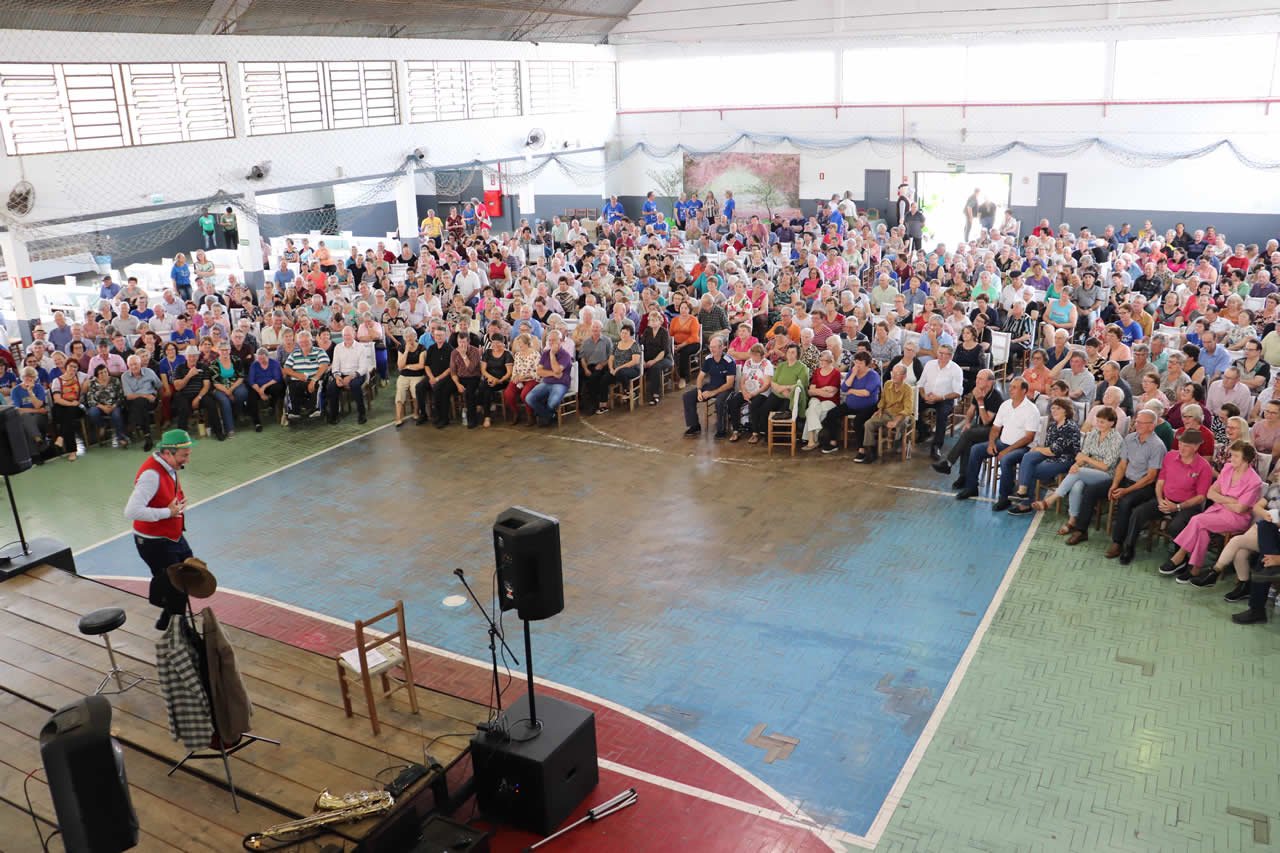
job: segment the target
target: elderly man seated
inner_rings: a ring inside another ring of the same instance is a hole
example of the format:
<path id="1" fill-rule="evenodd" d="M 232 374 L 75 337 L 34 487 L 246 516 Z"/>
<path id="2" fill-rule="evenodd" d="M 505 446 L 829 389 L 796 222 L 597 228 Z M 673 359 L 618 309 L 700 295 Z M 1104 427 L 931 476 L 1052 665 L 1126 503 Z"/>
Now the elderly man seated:
<path id="1" fill-rule="evenodd" d="M 261 410 L 265 403 L 268 410 L 273 410 L 276 404 L 282 402 L 285 388 L 283 372 L 280 363 L 272 357 L 266 346 L 258 347 L 254 360 L 248 366 L 248 384 L 249 388 L 247 404 L 255 425 L 255 431 L 262 431 Z"/>
<path id="2" fill-rule="evenodd" d="M 990 457 L 999 465 L 998 499 L 992 511 L 1003 512 L 1011 506 L 1010 496 L 1016 485 L 1014 473 L 1019 461 L 1027 452 L 1039 429 L 1040 419 L 1039 410 L 1027 396 L 1027 382 L 1019 376 L 1009 381 L 1010 398 L 1002 403 L 993 420 L 986 445 L 979 442 L 972 447 L 967 465 L 965 487 L 954 496 L 960 501 L 979 496 L 978 477 L 983 462 Z"/>
<path id="3" fill-rule="evenodd" d="M 900 363 L 892 368 L 890 381 L 882 386 L 876 413 L 867 420 L 863 428 L 862 446 L 854 461 L 858 463 L 870 463 L 876 461 L 878 452 L 877 441 L 879 430 L 883 428 L 891 431 L 900 428 L 904 430 L 913 428 L 912 420 L 914 408 L 914 389 L 905 382 L 907 370 L 906 366 Z"/>
<path id="4" fill-rule="evenodd" d="M 716 438 L 728 438 L 729 412 L 728 401 L 735 384 L 737 369 L 736 361 L 725 352 L 725 342 L 722 336 L 717 335 L 710 339 L 710 354 L 704 358 L 696 385 L 686 390 L 682 397 L 686 427 L 685 437 L 697 437 L 701 432 L 699 404 L 707 400 L 714 400 L 717 416 Z"/>
<path id="5" fill-rule="evenodd" d="M 939 344 L 936 358 L 925 364 L 917 384 L 920 394 L 920 410 L 932 410 L 936 416 L 930 453 L 933 461 L 942 459 L 942 448 L 946 434 L 948 422 L 956 401 L 963 396 L 963 370 L 952 359 L 952 347 L 948 344 Z"/>
<path id="6" fill-rule="evenodd" d="M 298 345 L 289 355 L 281 370 L 287 381 L 287 388 L 293 416 L 316 418 L 323 416 L 323 391 L 330 365 L 330 359 L 323 349 L 313 344 L 312 334 L 304 329 L 296 335 Z"/>
<path id="7" fill-rule="evenodd" d="M 1221 379 L 1214 381 L 1209 385 L 1206 397 L 1208 407 L 1211 412 L 1219 412 L 1225 403 L 1234 403 L 1240 412 L 1249 413 L 1253 408 L 1253 399 L 1249 386 L 1241 381 L 1241 372 L 1239 367 L 1231 366 L 1224 371 Z"/>
<path id="8" fill-rule="evenodd" d="M 127 361 L 127 372 L 121 376 L 127 427 L 126 433 L 142 432 L 144 439 L 144 450 L 149 451 L 153 448 L 152 430 L 155 409 L 162 390 L 162 383 L 157 375 L 150 367 L 143 365 L 141 358 L 136 354 L 130 356 Z"/>
<path id="9" fill-rule="evenodd" d="M 340 400 L 343 389 L 349 392 L 357 409 L 359 425 L 367 423 L 366 406 L 363 390 L 374 368 L 369 346 L 357 341 L 354 328 L 347 324 L 342 331 L 342 341 L 335 347 L 330 365 L 329 375 L 331 380 L 327 403 L 328 419 L 331 424 L 336 424 L 340 416 Z"/>
<path id="10" fill-rule="evenodd" d="M 570 388 L 573 357 L 561 345 L 562 341 L 560 333 L 554 329 L 547 333 L 547 347 L 541 354 L 538 371 L 541 382 L 525 397 L 525 402 L 538 419 L 538 423 L 545 428 L 551 426 L 555 423 L 557 409 Z"/>

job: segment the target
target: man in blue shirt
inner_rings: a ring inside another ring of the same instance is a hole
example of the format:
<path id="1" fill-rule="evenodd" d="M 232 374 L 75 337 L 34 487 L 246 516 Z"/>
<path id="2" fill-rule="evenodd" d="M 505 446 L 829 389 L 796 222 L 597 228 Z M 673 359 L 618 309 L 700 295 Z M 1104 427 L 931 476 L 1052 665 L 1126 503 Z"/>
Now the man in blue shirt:
<path id="1" fill-rule="evenodd" d="M 295 280 L 295 273 L 288 266 L 286 261 L 282 255 L 279 261 L 279 267 L 274 276 L 274 280 L 275 284 L 281 287 L 287 287 Z"/>
<path id="2" fill-rule="evenodd" d="M 724 216 L 727 224 L 733 221 L 736 208 L 736 203 L 733 197 L 733 192 L 729 190 L 725 191 L 726 200 L 724 204 Z"/>
<path id="3" fill-rule="evenodd" d="M 610 201 L 604 206 L 604 212 L 609 225 L 621 219 L 625 216 L 625 212 L 616 195 L 610 197 Z"/>
<path id="4" fill-rule="evenodd" d="M 656 224 L 659 218 L 657 205 L 655 199 L 655 195 L 653 191 L 649 191 L 646 196 L 646 200 L 643 205 L 642 211 L 646 225 L 652 225 Z"/>
<path id="5" fill-rule="evenodd" d="M 113 299 L 121 291 L 121 286 L 113 282 L 111 276 L 107 275 L 103 279 L 99 295 L 99 299 Z"/>
<path id="6" fill-rule="evenodd" d="M 1225 348 L 1217 345 L 1217 334 L 1207 329 L 1201 335 L 1201 350 L 1198 361 L 1205 369 L 1207 382 L 1211 382 L 1220 378 L 1222 373 L 1231 365 L 1231 357 Z"/>
<path id="7" fill-rule="evenodd" d="M 697 384 L 684 392 L 683 399 L 684 416 L 687 428 L 684 435 L 688 437 L 697 437 L 702 431 L 698 407 L 703 401 L 714 400 L 717 414 L 717 425 L 716 438 L 727 438 L 729 418 L 727 402 L 736 380 L 736 361 L 725 353 L 723 337 L 717 336 L 710 340 L 710 355 L 704 358 Z"/>
<path id="8" fill-rule="evenodd" d="M 843 215 L 838 208 L 831 208 L 831 211 L 828 224 L 836 226 L 838 235 L 844 236 L 846 229 L 846 223 Z"/>

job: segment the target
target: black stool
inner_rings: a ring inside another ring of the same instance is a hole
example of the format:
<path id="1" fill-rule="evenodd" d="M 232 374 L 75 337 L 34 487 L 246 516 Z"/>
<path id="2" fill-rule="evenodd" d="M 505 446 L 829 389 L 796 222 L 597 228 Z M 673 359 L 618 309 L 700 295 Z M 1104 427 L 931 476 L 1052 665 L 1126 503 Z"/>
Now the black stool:
<path id="1" fill-rule="evenodd" d="M 110 607 L 96 610 L 82 616 L 79 621 L 78 626 L 81 633 L 87 635 L 102 635 L 112 665 L 94 693 L 99 694 L 120 694 L 147 679 L 142 676 L 124 671 L 118 667 L 109 638 L 109 632 L 123 626 L 126 620 L 125 611 L 120 608 Z M 118 687 L 112 690 L 104 690 L 113 677 Z M 129 679 L 127 684 L 124 676 Z"/>

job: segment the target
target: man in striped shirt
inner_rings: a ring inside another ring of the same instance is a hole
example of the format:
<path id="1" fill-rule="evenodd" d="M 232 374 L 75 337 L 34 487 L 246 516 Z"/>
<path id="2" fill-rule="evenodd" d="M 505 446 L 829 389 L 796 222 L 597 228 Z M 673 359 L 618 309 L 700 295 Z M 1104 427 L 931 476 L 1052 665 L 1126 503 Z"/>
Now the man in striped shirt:
<path id="1" fill-rule="evenodd" d="M 314 346 L 310 332 L 304 330 L 297 335 L 298 346 L 288 357 L 283 367 L 283 373 L 287 381 L 287 389 L 293 408 L 291 414 L 299 417 L 306 416 L 316 418 L 322 414 L 322 394 L 330 364 L 329 358 L 323 349 Z"/>

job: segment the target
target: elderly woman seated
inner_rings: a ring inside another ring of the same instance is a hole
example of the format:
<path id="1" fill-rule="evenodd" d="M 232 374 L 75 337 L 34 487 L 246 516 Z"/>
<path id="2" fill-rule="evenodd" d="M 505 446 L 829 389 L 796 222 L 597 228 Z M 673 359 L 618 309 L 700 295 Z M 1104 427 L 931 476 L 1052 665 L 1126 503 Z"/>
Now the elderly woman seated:
<path id="1" fill-rule="evenodd" d="M 1043 500 L 1031 503 L 1034 510 L 1047 510 L 1064 497 L 1068 498 L 1069 514 L 1067 522 L 1058 529 L 1058 535 L 1071 535 L 1077 542 L 1087 540 L 1087 528 L 1091 519 L 1079 517 L 1086 488 L 1112 480 L 1123 448 L 1123 440 L 1115 427 L 1117 419 L 1116 410 L 1106 405 L 1095 414 L 1095 428 L 1086 434 L 1066 476 L 1057 489 Z"/>
<path id="2" fill-rule="evenodd" d="M 1224 467 L 1207 496 L 1213 506 L 1192 518 L 1174 540 L 1179 549 L 1159 568 L 1160 573 L 1166 575 L 1174 574 L 1178 583 L 1193 583 L 1202 587 L 1215 585 L 1220 573 L 1212 570 L 1202 575 L 1201 570 L 1207 554 L 1210 537 L 1214 534 L 1231 534 L 1243 532 L 1249 525 L 1253 508 L 1262 493 L 1262 481 L 1253 467 L 1256 451 L 1252 445 L 1244 441 L 1235 441 L 1230 447 L 1230 464 Z"/>
<path id="3" fill-rule="evenodd" d="M 816 450 L 819 446 L 818 435 L 822 428 L 822 418 L 837 405 L 841 380 L 841 374 L 831 351 L 822 351 L 819 357 L 819 368 L 810 376 L 808 390 L 809 400 L 805 416 L 805 428 L 803 437 L 807 440 L 802 450 Z"/>
<path id="4" fill-rule="evenodd" d="M 1259 533 L 1269 525 L 1271 534 L 1275 537 L 1277 521 L 1280 517 L 1280 466 L 1272 471 L 1262 494 L 1252 508 L 1252 523 L 1243 533 L 1229 538 L 1209 573 L 1193 582 L 1197 585 L 1211 585 L 1207 579 L 1210 575 L 1221 576 L 1228 566 L 1234 566 L 1237 583 L 1224 597 L 1226 601 L 1233 602 L 1245 600 L 1250 594 L 1250 581 L 1253 557 L 1260 552 Z"/>
<path id="5" fill-rule="evenodd" d="M 1104 393 L 1103 402 L 1092 407 L 1088 413 L 1081 428 L 1082 432 L 1087 433 L 1095 429 L 1095 417 L 1100 410 L 1107 407 L 1111 408 L 1116 413 L 1116 421 L 1115 428 L 1122 437 L 1127 433 L 1129 418 L 1121 407 L 1124 395 L 1122 390 L 1115 386 L 1111 386 Z"/>
<path id="6" fill-rule="evenodd" d="M 1018 489 L 1011 497 L 1014 504 L 1009 510 L 1010 514 L 1019 515 L 1035 512 L 1031 505 L 1033 483 L 1038 482 L 1048 484 L 1059 475 L 1068 472 L 1081 448 L 1082 434 L 1074 419 L 1074 406 L 1064 394 L 1053 399 L 1049 407 L 1050 420 L 1046 430 L 1044 445 L 1033 445 L 1020 462 Z"/>

